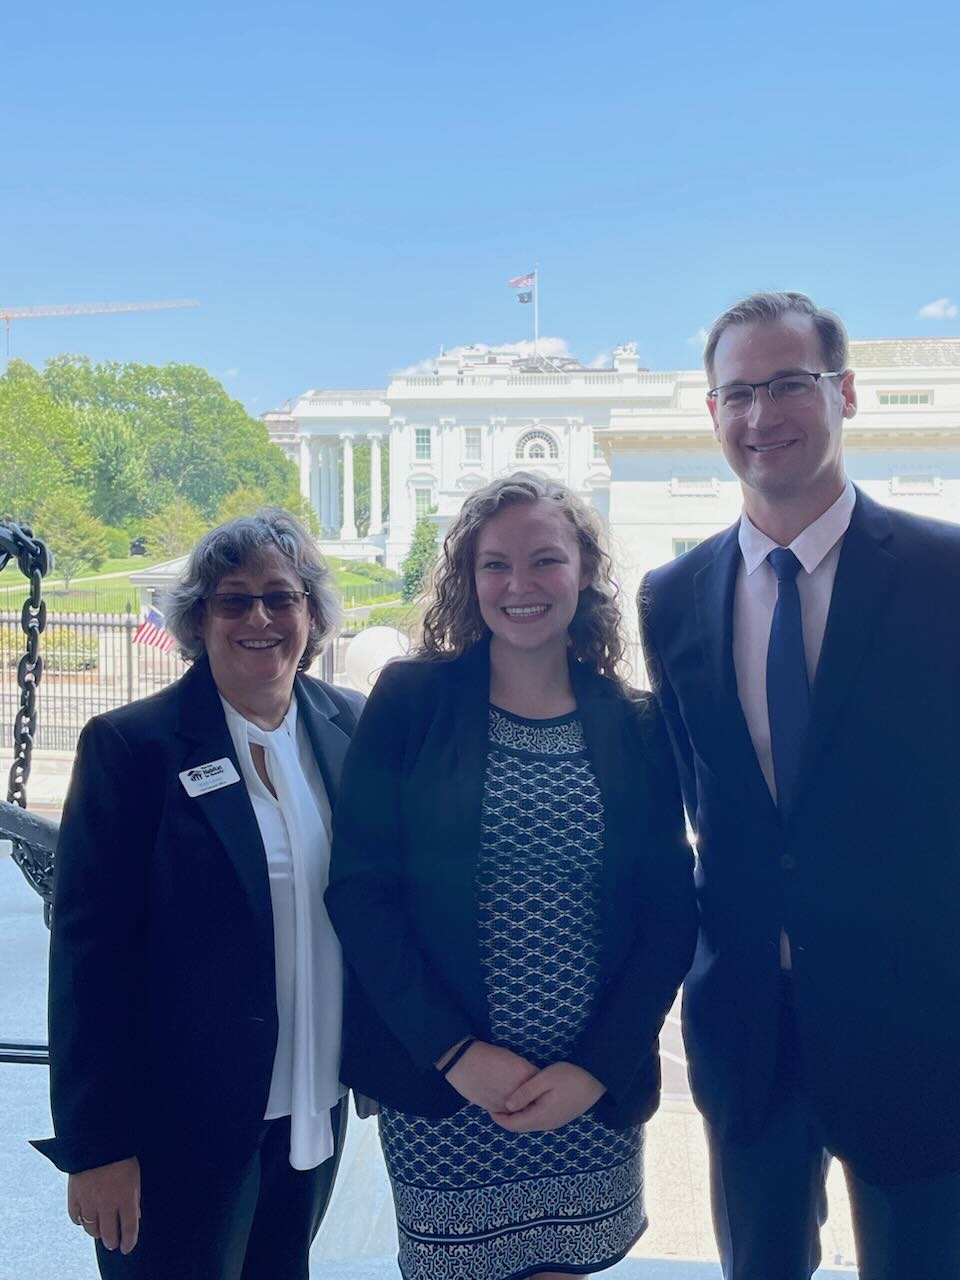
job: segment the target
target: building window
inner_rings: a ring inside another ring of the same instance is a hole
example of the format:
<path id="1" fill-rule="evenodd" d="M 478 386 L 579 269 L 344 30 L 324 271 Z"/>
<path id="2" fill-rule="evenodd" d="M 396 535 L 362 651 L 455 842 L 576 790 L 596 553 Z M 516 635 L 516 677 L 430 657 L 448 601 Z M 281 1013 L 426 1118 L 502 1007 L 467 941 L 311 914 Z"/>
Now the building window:
<path id="1" fill-rule="evenodd" d="M 719 481 L 716 476 L 702 475 L 687 475 L 671 477 L 669 488 L 671 496 L 711 497 L 719 495 Z"/>
<path id="2" fill-rule="evenodd" d="M 594 460 L 604 462 L 606 460 L 603 448 L 601 442 L 594 438 L 592 449 L 592 455 Z"/>
<path id="3" fill-rule="evenodd" d="M 465 428 L 463 435 L 463 458 L 465 462 L 481 462 L 482 450 L 482 434 L 480 428 Z"/>
<path id="4" fill-rule="evenodd" d="M 890 493 L 895 496 L 932 496 L 939 495 L 942 491 L 942 477 L 932 472 L 917 472 L 894 475 L 890 479 Z"/>
<path id="5" fill-rule="evenodd" d="M 932 391 L 882 391 L 877 393 L 880 405 L 900 406 L 907 405 L 928 405 L 933 403 Z"/>
<path id="6" fill-rule="evenodd" d="M 559 457 L 559 450 L 556 440 L 545 431 L 536 430 L 525 433 L 519 440 L 516 447 L 516 459 L 521 460 L 542 460 L 548 458 L 555 460 Z"/>
<path id="7" fill-rule="evenodd" d="M 414 488 L 415 508 L 415 515 L 417 520 L 426 515 L 430 514 L 433 508 L 433 500 L 432 489 L 427 487 L 421 488 Z"/>
<path id="8" fill-rule="evenodd" d="M 672 542 L 674 558 L 684 554 L 698 545 L 703 540 L 698 538 L 674 538 Z"/>
<path id="9" fill-rule="evenodd" d="M 427 461 L 431 459 L 432 453 L 432 435 L 430 427 L 417 427 L 415 430 L 415 459 L 418 461 Z"/>

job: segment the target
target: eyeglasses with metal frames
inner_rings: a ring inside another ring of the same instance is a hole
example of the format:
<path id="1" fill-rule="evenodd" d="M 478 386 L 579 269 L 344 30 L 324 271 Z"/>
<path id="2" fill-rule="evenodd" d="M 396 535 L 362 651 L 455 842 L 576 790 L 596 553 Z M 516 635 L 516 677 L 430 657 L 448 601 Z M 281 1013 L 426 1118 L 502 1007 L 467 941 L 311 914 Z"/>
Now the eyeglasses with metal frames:
<path id="1" fill-rule="evenodd" d="M 214 615 L 224 618 L 236 619 L 244 616 L 252 609 L 254 601 L 261 600 L 265 610 L 271 614 L 283 613 L 300 607 L 301 603 L 310 593 L 307 589 L 301 591 L 287 590 L 272 591 L 258 595 L 249 593 L 218 593 L 207 597 L 206 601 Z"/>
<path id="2" fill-rule="evenodd" d="M 708 391 L 708 398 L 716 403 L 718 413 L 727 419 L 744 416 L 751 411 L 756 401 L 758 389 L 766 388 L 770 399 L 775 402 L 788 403 L 800 408 L 812 400 L 820 379 L 841 378 L 845 371 L 819 372 L 799 371 L 757 383 L 732 383 L 713 388 Z"/>

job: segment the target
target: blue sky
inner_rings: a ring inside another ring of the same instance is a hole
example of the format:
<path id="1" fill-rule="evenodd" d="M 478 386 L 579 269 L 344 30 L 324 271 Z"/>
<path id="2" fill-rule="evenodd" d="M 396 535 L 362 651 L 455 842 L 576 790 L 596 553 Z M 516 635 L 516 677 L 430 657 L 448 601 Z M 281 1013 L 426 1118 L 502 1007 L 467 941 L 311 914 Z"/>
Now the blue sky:
<path id="1" fill-rule="evenodd" d="M 843 314 L 854 337 L 959 333 L 960 304 L 957 43 L 959 21 L 954 3 L 649 3 L 486 0 L 479 6 L 421 0 L 359 3 L 167 3 L 162 6 L 53 0 L 44 6 L 6 6 L 0 46 L 3 154 L 0 182 L 0 305 L 193 297 L 203 304 L 195 311 L 23 322 L 13 330 L 11 352 L 36 364 L 63 350 L 97 358 L 202 363 L 256 414 L 311 386 L 383 386 L 389 373 L 457 344 L 528 338 L 532 308 L 517 305 L 506 279 L 541 264 L 541 328 L 588 363 L 621 341 L 637 341 L 644 365 L 672 369 L 698 363 L 697 332 L 738 295 L 755 287 L 802 288 Z M 939 316 L 920 317 L 921 307 L 946 297 Z"/>

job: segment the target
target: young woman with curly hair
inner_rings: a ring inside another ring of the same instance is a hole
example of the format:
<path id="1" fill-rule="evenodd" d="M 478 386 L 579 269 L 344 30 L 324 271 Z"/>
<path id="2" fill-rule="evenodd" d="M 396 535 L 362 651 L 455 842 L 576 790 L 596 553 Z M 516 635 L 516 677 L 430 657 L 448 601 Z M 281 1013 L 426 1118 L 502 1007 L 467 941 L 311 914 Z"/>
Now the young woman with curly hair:
<path id="1" fill-rule="evenodd" d="M 594 514 L 564 486 L 522 471 L 470 494 L 447 534 L 415 657 L 387 666 L 372 693 L 344 767 L 327 901 L 349 972 L 342 1078 L 380 1103 L 381 1137 L 396 1204 L 404 1280 L 471 1276 L 494 1280 L 590 1273 L 619 1262 L 647 1225 L 642 1196 L 643 1123 L 656 1108 L 659 1090 L 657 1035 L 692 955 L 696 925 L 691 860 L 668 744 L 652 699 L 630 692 L 617 674 L 622 650 L 616 594 Z"/>

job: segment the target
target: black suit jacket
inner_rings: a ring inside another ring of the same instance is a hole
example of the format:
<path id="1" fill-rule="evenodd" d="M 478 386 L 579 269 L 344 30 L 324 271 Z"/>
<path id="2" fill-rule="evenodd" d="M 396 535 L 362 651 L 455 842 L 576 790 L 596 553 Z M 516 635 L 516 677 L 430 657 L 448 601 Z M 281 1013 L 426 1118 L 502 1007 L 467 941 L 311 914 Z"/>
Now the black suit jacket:
<path id="1" fill-rule="evenodd" d="M 685 984 L 684 1023 L 693 1091 L 709 1122 L 727 1139 L 749 1139 L 764 1125 L 771 1096 L 777 1040 L 779 933 L 783 925 L 791 938 L 794 990 L 805 1069 L 829 1146 L 868 1180 L 892 1181 L 960 1168 L 960 836 L 955 808 L 960 759 L 960 528 L 886 509 L 860 493 L 843 542 L 813 694 L 812 716 L 791 811 L 785 819 L 770 799 L 738 700 L 732 643 L 734 586 L 740 558 L 736 526 L 649 575 L 641 589 L 641 624 L 648 662 L 677 754 L 686 806 L 697 837 L 701 933 L 695 964 Z"/>
<path id="2" fill-rule="evenodd" d="M 174 1146 L 189 1160 L 240 1159 L 254 1150 L 266 1105 L 278 1034 L 272 911 L 266 859 L 251 801 L 242 781 L 192 799 L 177 776 L 188 768 L 227 757 L 240 770 L 216 686 L 205 657 L 167 690 L 91 720 L 81 737 L 58 844 L 53 901 L 49 1004 L 52 1109 L 57 1137 L 34 1144 L 66 1172 L 78 1171 L 141 1153 L 155 1145 Z M 300 675 L 294 689 L 332 805 L 336 803 L 341 767 L 362 699 Z"/>
<path id="3" fill-rule="evenodd" d="M 474 900 L 487 750 L 490 655 L 485 641 L 455 661 L 400 661 L 385 668 L 368 703 L 347 759 L 334 827 L 334 847 L 327 903 L 348 961 L 348 995 L 344 1029 L 343 1082 L 404 1111 L 434 1116 L 451 1114 L 465 1102 L 431 1065 L 466 1034 L 491 1038 Z M 588 751 L 605 807 L 605 844 L 601 894 L 602 945 L 601 984 L 594 1010 L 570 1058 L 608 1087 L 596 1114 L 613 1126 L 644 1120 L 655 1109 L 659 1090 L 658 1033 L 691 957 L 697 928 L 691 855 L 685 836 L 679 791 L 666 737 L 652 699 L 633 704 L 612 684 L 574 663 L 570 669 Z"/>

